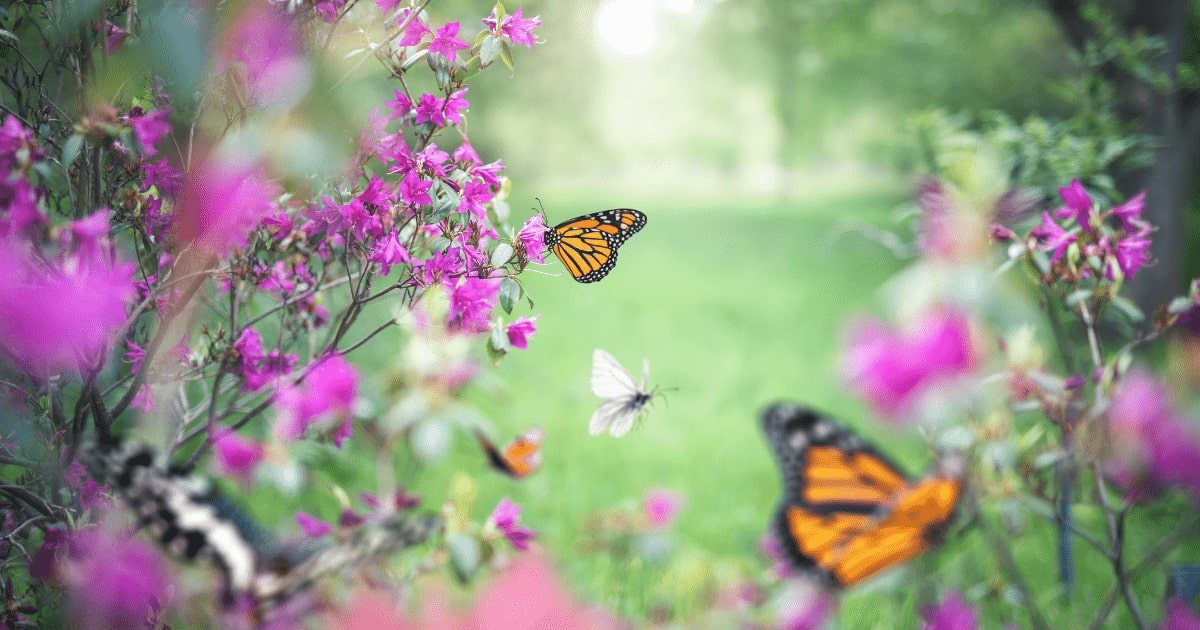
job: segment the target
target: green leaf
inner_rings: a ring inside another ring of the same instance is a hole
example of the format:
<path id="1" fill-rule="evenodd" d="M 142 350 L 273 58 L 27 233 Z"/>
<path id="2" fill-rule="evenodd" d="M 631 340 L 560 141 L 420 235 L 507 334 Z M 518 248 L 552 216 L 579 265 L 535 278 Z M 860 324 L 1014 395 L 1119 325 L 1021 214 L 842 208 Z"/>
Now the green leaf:
<path id="1" fill-rule="evenodd" d="M 489 351 L 494 352 L 495 356 L 492 358 L 498 358 L 508 352 L 509 344 L 505 328 L 498 320 L 491 324 L 490 336 L 488 345 Z"/>
<path id="2" fill-rule="evenodd" d="M 15 42 L 19 42 L 19 39 L 11 32 L 7 30 L 0 29 L 0 38 L 8 39 Z"/>
<path id="3" fill-rule="evenodd" d="M 440 236 L 431 240 L 429 247 L 431 251 L 437 253 L 446 251 L 452 243 L 449 239 Z"/>
<path id="4" fill-rule="evenodd" d="M 1073 307 L 1090 297 L 1094 292 L 1090 289 L 1078 289 L 1067 296 L 1064 302 L 1066 306 Z"/>
<path id="5" fill-rule="evenodd" d="M 84 139 L 81 134 L 76 133 L 71 135 L 65 142 L 63 146 L 62 161 L 63 170 L 68 172 L 80 153 L 83 146 Z"/>
<path id="6" fill-rule="evenodd" d="M 1172 315 L 1178 315 L 1184 313 L 1192 307 L 1193 301 L 1187 297 L 1180 296 L 1173 299 L 1169 304 L 1167 308 L 1168 313 Z"/>
<path id="7" fill-rule="evenodd" d="M 520 283 L 512 278 L 504 278 L 501 283 L 499 293 L 499 303 L 506 313 L 511 314 L 513 308 L 520 299 L 523 291 Z"/>
<path id="8" fill-rule="evenodd" d="M 1144 320 L 1145 316 L 1139 308 L 1130 299 L 1120 296 L 1114 296 L 1111 301 L 1111 304 L 1128 317 L 1133 322 L 1140 322 Z"/>
<path id="9" fill-rule="evenodd" d="M 494 249 L 490 258 L 490 264 L 493 268 L 497 268 L 501 267 L 507 263 L 513 258 L 515 251 L 511 244 L 505 242 L 501 242 Z"/>
<path id="10" fill-rule="evenodd" d="M 466 533 L 459 532 L 449 536 L 446 541 L 446 545 L 449 551 L 451 568 L 457 579 L 464 584 L 468 584 L 480 566 L 482 556 L 478 539 Z"/>
<path id="11" fill-rule="evenodd" d="M 502 61 L 509 70 L 515 72 L 513 61 L 511 48 L 507 41 L 501 40 L 501 47 L 500 56 Z"/>
<path id="12" fill-rule="evenodd" d="M 465 70 L 460 76 L 459 80 L 464 82 L 470 79 L 480 73 L 483 67 L 479 56 L 475 55 L 470 57 L 467 61 Z"/>
<path id="13" fill-rule="evenodd" d="M 497 223 L 506 224 L 511 214 L 510 206 L 507 202 L 497 198 L 498 199 L 493 199 L 492 207 L 497 219 Z"/>
<path id="14" fill-rule="evenodd" d="M 485 67 L 493 63 L 496 57 L 500 54 L 502 41 L 494 36 L 488 35 L 481 44 L 479 57 L 481 66 Z"/>

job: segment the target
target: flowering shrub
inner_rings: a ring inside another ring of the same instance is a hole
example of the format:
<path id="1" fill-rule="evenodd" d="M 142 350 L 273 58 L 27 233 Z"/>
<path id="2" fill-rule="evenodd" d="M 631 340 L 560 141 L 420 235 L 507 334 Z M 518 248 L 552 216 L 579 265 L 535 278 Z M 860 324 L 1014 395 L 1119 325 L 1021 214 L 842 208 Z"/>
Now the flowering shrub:
<path id="1" fill-rule="evenodd" d="M 61 585 L 74 623 L 87 627 L 157 627 L 185 601 L 211 607 L 219 599 L 193 580 L 173 588 L 153 546 L 109 532 L 112 488 L 99 470 L 83 471 L 96 442 L 144 439 L 186 472 L 211 457 L 210 473 L 245 488 L 273 486 L 290 493 L 309 483 L 309 442 L 344 448 L 365 429 L 372 439 L 355 447 L 383 458 L 448 421 L 457 393 L 478 371 L 472 348 L 486 346 L 493 357 L 530 346 L 538 316 L 509 317 L 525 292 L 517 278 L 529 262 L 544 263 L 540 215 L 511 227 L 502 161 L 481 159 L 466 133 L 470 79 L 499 60 L 512 69 L 514 44 L 533 49 L 539 18 L 497 6 L 474 23 L 444 19 L 423 3 L 217 3 L 148 8 L 120 2 L 60 15 L 54 5 L 22 4 L 3 12 L 4 81 L 24 91 L 4 93 L 0 146 L 0 370 L 6 396 L 0 448 L 5 477 L 23 480 L 0 491 L 6 533 L 0 552 L 9 605 L 0 615 L 4 628 L 50 620 Z M 361 61 L 377 61 L 394 87 L 390 101 L 377 103 L 361 130 L 331 129 L 310 110 L 326 97 L 329 63 L 344 53 Z M 292 530 L 324 540 L 354 541 L 358 529 L 420 502 L 387 479 L 379 487 L 363 494 L 365 514 L 344 508 L 336 526 L 296 511 Z M 382 415 L 366 414 L 365 383 L 348 357 L 391 327 L 407 332 Z M 243 515 L 214 520 L 225 508 L 199 501 L 197 514 L 161 513 L 144 521 L 165 542 L 201 521 L 247 534 Z M 196 73 L 130 74 L 116 95 L 105 94 L 102 81 L 148 52 Z M 527 549 L 534 532 L 516 523 L 520 508 L 507 502 L 491 519 L 517 549 Z M 365 308 L 387 303 L 391 314 L 362 328 Z M 226 588 L 242 588 L 240 569 L 225 555 Z M 189 50 L 178 28 L 208 33 L 214 37 Z M 370 46 L 347 52 L 329 43 L 365 36 Z M 420 456 L 437 457 L 426 441 L 412 447 Z M 197 540 L 173 549 L 194 556 Z"/>

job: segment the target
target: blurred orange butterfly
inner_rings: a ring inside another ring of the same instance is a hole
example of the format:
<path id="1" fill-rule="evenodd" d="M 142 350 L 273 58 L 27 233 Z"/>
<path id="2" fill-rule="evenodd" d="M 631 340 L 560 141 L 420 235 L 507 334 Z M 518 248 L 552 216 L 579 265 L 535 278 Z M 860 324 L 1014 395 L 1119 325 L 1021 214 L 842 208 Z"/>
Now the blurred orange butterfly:
<path id="1" fill-rule="evenodd" d="M 580 283 L 596 282 L 605 277 L 616 265 L 618 248 L 629 238 L 645 226 L 647 218 L 642 212 L 632 209 L 611 209 L 592 213 L 571 219 L 547 230 L 543 237 L 545 245 L 552 250 L 572 277 Z"/>
<path id="2" fill-rule="evenodd" d="M 851 431 L 816 412 L 799 406 L 783 403 L 772 405 L 762 415 L 762 425 L 783 474 L 785 494 L 772 524 L 787 558 L 797 571 L 831 587 L 849 587 L 915 557 L 940 540 L 951 521 L 963 488 L 963 464 L 960 458 L 945 458 L 939 470 L 920 482 L 911 482 L 899 468 Z"/>
<path id="3" fill-rule="evenodd" d="M 541 455 L 540 448 L 545 432 L 542 427 L 534 427 L 514 440 L 502 450 L 498 449 L 479 429 L 474 431 L 476 437 L 488 458 L 490 465 L 498 471 L 516 479 L 521 479 L 535 472 L 541 466 Z"/>

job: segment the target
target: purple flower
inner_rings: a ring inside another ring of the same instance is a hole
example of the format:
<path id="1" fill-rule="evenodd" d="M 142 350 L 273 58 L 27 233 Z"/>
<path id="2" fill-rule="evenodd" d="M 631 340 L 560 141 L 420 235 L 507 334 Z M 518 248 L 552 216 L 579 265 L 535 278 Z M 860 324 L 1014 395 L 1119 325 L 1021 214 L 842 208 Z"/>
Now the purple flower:
<path id="1" fill-rule="evenodd" d="M 464 95 L 468 92 L 468 88 L 464 88 L 449 95 L 445 100 L 443 107 L 445 119 L 456 124 L 462 124 L 462 113 L 469 107 L 469 103 Z"/>
<path id="2" fill-rule="evenodd" d="M 295 513 L 295 519 L 300 526 L 303 533 L 310 538 L 320 538 L 327 535 L 333 531 L 332 525 L 324 522 L 302 511 Z"/>
<path id="3" fill-rule="evenodd" d="M 66 584 L 71 615 L 78 627 L 97 628 L 124 628 L 143 627 L 147 616 L 161 608 L 168 599 L 170 575 L 156 549 L 139 538 L 116 537 L 98 529 L 77 532 L 70 543 L 70 571 L 59 571 Z"/>
<path id="4" fill-rule="evenodd" d="M 410 205 L 428 205 L 433 202 L 428 192 L 432 185 L 432 181 L 422 179 L 416 170 L 410 170 L 404 177 L 399 186 L 400 195 L 403 202 Z"/>
<path id="5" fill-rule="evenodd" d="M 166 157 L 162 157 L 158 162 L 150 163 L 143 160 L 141 164 L 144 176 L 143 182 L 140 188 L 140 192 L 147 192 L 153 187 L 157 187 L 163 195 L 174 197 L 179 193 L 183 179 L 183 174 L 177 169 L 170 165 Z"/>
<path id="6" fill-rule="evenodd" d="M 69 540 L 69 534 L 67 530 L 55 527 L 50 527 L 45 532 L 42 545 L 32 558 L 29 567 L 30 576 L 37 580 L 44 581 L 56 577 L 58 569 L 58 552 Z"/>
<path id="7" fill-rule="evenodd" d="M 384 103 L 392 112 L 391 119 L 401 119 L 408 115 L 413 110 L 413 103 L 403 91 L 396 89 L 394 92 L 394 98 Z"/>
<path id="8" fill-rule="evenodd" d="M 1066 206 L 1056 211 L 1055 216 L 1060 219 L 1074 217 L 1077 223 L 1085 231 L 1091 231 L 1090 216 L 1092 204 L 1092 199 L 1078 179 L 1073 179 L 1069 187 L 1059 188 L 1060 195 L 1065 202 Z"/>
<path id="9" fill-rule="evenodd" d="M 368 259 L 380 265 L 379 275 L 386 275 L 390 272 L 391 266 L 399 263 L 412 264 L 414 261 L 405 248 L 399 241 L 396 232 L 391 232 L 378 242 Z"/>
<path id="10" fill-rule="evenodd" d="M 1007 242 L 1012 240 L 1015 236 L 1014 232 L 1010 229 L 1000 224 L 992 224 L 990 227 L 990 235 L 992 239 L 997 242 Z"/>
<path id="11" fill-rule="evenodd" d="M 904 420 L 926 392 L 936 385 L 971 371 L 977 363 L 977 353 L 971 339 L 969 322 L 964 315 L 951 311 L 941 311 L 927 314 L 919 321 L 916 329 L 909 332 L 893 330 L 876 321 L 869 320 L 858 324 L 851 329 L 843 360 L 844 373 L 851 386 L 883 416 L 893 420 Z"/>
<path id="12" fill-rule="evenodd" d="M 337 19 L 338 14 L 346 0 L 326 0 L 317 3 L 315 7 L 315 11 L 320 18 L 327 23 L 333 24 Z"/>
<path id="13" fill-rule="evenodd" d="M 442 282 L 450 298 L 450 308 L 447 320 L 455 329 L 470 332 L 482 332 L 488 329 L 488 320 L 495 306 L 500 286 L 500 279 L 463 278 L 460 280 L 447 278 Z"/>
<path id="14" fill-rule="evenodd" d="M 399 46 L 412 46 L 418 44 L 425 36 L 431 32 L 427 25 L 421 20 L 419 15 L 413 17 L 408 23 L 405 29 L 405 33 L 398 43 Z M 397 21 L 398 24 L 404 24 L 410 17 L 411 13 L 411 9 L 404 9 L 401 13 Z"/>
<path id="15" fill-rule="evenodd" d="M 340 448 L 349 434 L 353 419 L 353 407 L 358 397 L 358 373 L 341 355 L 332 354 L 319 359 L 309 370 L 305 379 L 300 386 L 281 387 L 275 396 L 274 402 L 277 410 L 275 429 L 276 435 L 282 440 L 288 441 L 300 439 L 310 426 L 319 422 L 328 424 L 337 423 L 334 435 L 335 445 Z"/>
<path id="16" fill-rule="evenodd" d="M 523 7 L 518 7 L 514 13 L 507 16 L 498 22 L 495 8 L 483 22 L 493 36 L 506 36 L 515 44 L 521 44 L 531 49 L 533 45 L 537 43 L 531 31 L 540 25 L 540 15 L 532 18 L 523 18 Z"/>
<path id="17" fill-rule="evenodd" d="M 105 50 L 107 54 L 111 55 L 119 49 L 125 40 L 130 36 L 130 32 L 118 26 L 110 21 L 105 20 L 103 28 L 106 30 L 106 39 Z"/>
<path id="18" fill-rule="evenodd" d="M 545 251 L 544 234 L 548 228 L 542 222 L 541 214 L 536 214 L 525 222 L 517 235 L 517 240 L 528 259 L 539 264 L 544 264 Z"/>
<path id="19" fill-rule="evenodd" d="M 529 542 L 536 537 L 536 532 L 517 523 L 522 509 L 507 498 L 502 498 L 488 519 L 504 534 L 514 548 L 520 551 L 527 551 L 530 547 Z"/>
<path id="20" fill-rule="evenodd" d="M 760 550 L 768 559 L 772 560 L 772 568 L 773 572 L 778 579 L 785 580 L 794 577 L 794 572 L 790 563 L 785 556 L 783 549 L 777 537 L 771 533 L 767 533 L 760 538 L 759 545 Z"/>
<path id="21" fill-rule="evenodd" d="M 221 163 L 212 160 L 188 172 L 177 208 L 177 236 L 181 243 L 193 243 L 215 254 L 224 255 L 231 249 L 245 246 L 248 236 L 264 217 L 272 212 L 279 187 L 265 180 L 256 167 Z"/>
<path id="22" fill-rule="evenodd" d="M 1043 251 L 1054 251 L 1050 262 L 1056 262 L 1076 239 L 1074 234 L 1069 233 L 1052 219 L 1048 213 L 1043 212 L 1043 223 L 1031 230 L 1030 235 L 1039 241 Z"/>
<path id="23" fill-rule="evenodd" d="M 673 522 L 683 508 L 685 498 L 682 493 L 666 489 L 656 488 L 648 491 L 643 497 L 643 510 L 648 524 L 654 528 L 660 528 L 668 526 Z"/>
<path id="24" fill-rule="evenodd" d="M 460 29 L 460 22 L 448 22 L 437 30 L 429 47 L 429 53 L 440 54 L 452 62 L 456 60 L 458 50 L 467 49 L 469 45 L 457 37 Z"/>
<path id="25" fill-rule="evenodd" d="M 164 109 L 154 111 L 135 116 L 131 113 L 129 120 L 138 142 L 146 156 L 153 156 L 157 154 L 155 146 L 163 137 L 171 131 L 171 125 L 166 121 L 171 111 Z"/>
<path id="26" fill-rule="evenodd" d="M 1166 607 L 1166 614 L 1157 627 L 1157 630 L 1200 630 L 1200 619 L 1188 604 L 1177 597 L 1173 597 L 1168 600 Z"/>
<path id="27" fill-rule="evenodd" d="M 224 475 L 234 477 L 247 485 L 252 478 L 255 468 L 263 461 L 265 454 L 265 449 L 262 443 L 241 437 L 235 432 L 227 428 L 219 429 L 213 439 L 213 446 L 214 456 L 219 472 Z"/>
<path id="28" fill-rule="evenodd" d="M 76 370 L 87 374 L 101 365 L 111 340 L 125 325 L 126 309 L 135 294 L 133 279 L 134 265 L 120 260 L 107 248 L 94 248 L 68 255 L 61 263 L 32 258 L 20 244 L 4 239 L 0 244 L 0 344 L 5 350 L 5 354 L 30 373 L 42 377 L 58 372 Z"/>
<path id="29" fill-rule="evenodd" d="M 950 592 L 939 605 L 924 608 L 921 613 L 924 623 L 923 630 L 976 630 L 979 626 L 978 613 L 964 601 L 958 592 Z"/>
<path id="30" fill-rule="evenodd" d="M 485 205 L 491 201 L 494 196 L 487 185 L 479 181 L 472 180 L 465 183 L 460 195 L 460 203 L 457 209 L 459 213 L 468 212 L 482 221 L 487 221 L 487 213 Z"/>
<path id="31" fill-rule="evenodd" d="M 780 630 L 819 630 L 825 626 L 836 605 L 836 598 L 806 585 L 791 585 L 783 590 L 784 596 L 780 611 L 781 615 Z"/>
<path id="32" fill-rule="evenodd" d="M 1149 250 L 1151 243 L 1149 238 L 1136 234 L 1130 234 L 1116 244 L 1115 258 L 1125 278 L 1129 279 L 1133 278 L 1137 271 L 1150 259 Z"/>
<path id="33" fill-rule="evenodd" d="M 218 72 L 229 72 L 246 86 L 250 99 L 257 104 L 271 105 L 295 102 L 306 93 L 312 80 L 312 72 L 302 53 L 299 43 L 303 39 L 281 12 L 277 12 L 265 5 L 258 5 L 241 12 L 232 26 L 224 31 L 216 53 Z"/>
<path id="34" fill-rule="evenodd" d="M 1136 370 L 1126 375 L 1113 394 L 1109 414 L 1112 454 L 1106 464 L 1106 470 L 1121 485 L 1128 488 L 1132 501 L 1156 494 L 1161 488 L 1175 485 L 1182 486 L 1196 497 L 1200 497 L 1200 439 L 1188 419 L 1175 411 L 1171 391 L 1144 371 Z"/>
<path id="35" fill-rule="evenodd" d="M 541 315 L 536 315 L 532 318 L 523 317 L 519 318 L 507 327 L 506 332 L 510 345 L 521 350 L 527 349 L 528 341 L 536 331 L 536 326 L 535 322 Z"/>
<path id="36" fill-rule="evenodd" d="M 430 122 L 439 127 L 445 126 L 446 120 L 443 111 L 443 101 L 433 94 L 425 93 L 419 98 L 416 108 L 415 122 L 419 124 Z"/>
<path id="37" fill-rule="evenodd" d="M 84 466 L 77 460 L 73 460 L 64 476 L 64 481 L 68 489 L 76 493 L 79 497 L 80 507 L 84 510 L 107 506 L 107 501 L 103 498 L 104 493 L 108 491 L 107 487 L 99 483 L 88 474 Z"/>
<path id="38" fill-rule="evenodd" d="M 1122 204 L 1112 209 L 1112 214 L 1119 219 L 1124 229 L 1128 234 L 1132 234 L 1142 232 L 1145 227 L 1144 223 L 1140 219 L 1142 212 L 1144 211 L 1146 192 L 1142 191 Z"/>
<path id="39" fill-rule="evenodd" d="M 0 176 L 0 236 L 15 235 L 24 235 L 36 226 L 40 227 L 49 221 L 39 206 L 39 193 L 29 181 L 22 177 L 7 181 Z"/>

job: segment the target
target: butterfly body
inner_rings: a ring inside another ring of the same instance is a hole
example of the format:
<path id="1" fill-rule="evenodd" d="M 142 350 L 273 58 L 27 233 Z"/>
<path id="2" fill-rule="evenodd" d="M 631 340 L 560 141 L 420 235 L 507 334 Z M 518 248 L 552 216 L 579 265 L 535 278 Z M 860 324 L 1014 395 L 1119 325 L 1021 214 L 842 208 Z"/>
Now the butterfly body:
<path id="1" fill-rule="evenodd" d="M 561 223 L 545 232 L 543 238 L 545 244 L 556 256 L 575 280 L 582 283 L 596 282 L 606 276 L 616 264 L 618 248 L 630 237 L 643 228 L 647 220 L 646 215 L 636 209 L 622 209 L 605 210 L 577 217 Z"/>
<path id="2" fill-rule="evenodd" d="M 606 430 L 615 437 L 619 437 L 631 430 L 637 420 L 643 413 L 655 394 L 648 390 L 648 360 L 643 361 L 643 375 L 640 384 L 635 383 L 631 374 L 609 353 L 600 349 L 595 349 L 593 357 L 593 368 L 591 382 L 593 393 L 597 396 L 605 399 L 593 414 L 589 424 L 590 435 L 598 435 Z"/>
<path id="3" fill-rule="evenodd" d="M 790 562 L 799 571 L 833 587 L 849 587 L 913 558 L 937 543 L 951 521 L 962 490 L 962 473 L 959 462 L 947 462 L 943 469 L 919 482 L 912 482 L 895 464 L 848 429 L 812 410 L 789 404 L 775 404 L 762 414 L 762 424 L 784 476 L 784 496 L 772 525 Z"/>
<path id="4" fill-rule="evenodd" d="M 476 437 L 488 458 L 489 462 L 493 468 L 502 473 L 515 479 L 525 478 L 540 468 L 542 460 L 540 446 L 546 432 L 540 427 L 535 427 L 514 440 L 503 449 L 499 449 L 484 435 L 480 431 L 475 432 Z"/>

